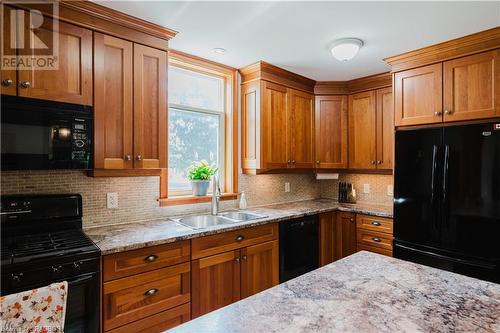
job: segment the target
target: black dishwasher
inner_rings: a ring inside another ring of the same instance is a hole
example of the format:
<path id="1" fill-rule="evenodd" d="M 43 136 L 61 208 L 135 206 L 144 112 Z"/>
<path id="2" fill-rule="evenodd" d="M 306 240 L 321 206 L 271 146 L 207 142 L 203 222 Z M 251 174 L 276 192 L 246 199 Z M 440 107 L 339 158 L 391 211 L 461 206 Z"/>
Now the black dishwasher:
<path id="1" fill-rule="evenodd" d="M 317 215 L 310 217 L 286 221 L 280 223 L 279 238 L 280 238 L 279 247 L 279 255 L 280 283 L 284 282 L 311 271 L 319 267 L 319 223 Z"/>

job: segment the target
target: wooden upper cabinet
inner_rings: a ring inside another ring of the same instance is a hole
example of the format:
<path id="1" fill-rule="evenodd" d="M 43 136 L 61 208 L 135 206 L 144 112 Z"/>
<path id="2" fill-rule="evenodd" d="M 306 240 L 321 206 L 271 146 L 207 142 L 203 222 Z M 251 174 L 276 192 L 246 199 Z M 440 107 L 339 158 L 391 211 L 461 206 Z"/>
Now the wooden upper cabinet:
<path id="1" fill-rule="evenodd" d="M 283 86 L 265 81 L 261 81 L 261 86 L 260 129 L 262 137 L 261 140 L 261 160 L 262 168 L 269 169 L 275 169 L 286 168 L 288 164 L 287 134 L 287 88 Z"/>
<path id="2" fill-rule="evenodd" d="M 278 285 L 279 281 L 279 249 L 278 240 L 268 242 L 255 245 L 244 248 L 241 251 L 241 298 L 247 297 L 274 286 Z"/>
<path id="3" fill-rule="evenodd" d="M 260 99 L 260 91 L 259 87 L 260 83 L 257 81 L 253 81 L 248 83 L 243 84 L 241 90 L 241 115 L 242 119 L 241 134 L 241 138 L 242 142 L 241 146 L 242 152 L 242 166 L 243 170 L 259 169 L 261 158 L 261 138 L 260 134 L 261 132 L 259 107 Z"/>
<path id="4" fill-rule="evenodd" d="M 313 95 L 293 89 L 288 89 L 288 105 L 287 109 L 288 113 L 288 141 L 289 155 L 288 160 L 290 160 L 289 166 L 295 168 L 314 168 L 314 111 L 313 107 L 314 101 Z"/>
<path id="5" fill-rule="evenodd" d="M 355 94 L 349 96 L 349 167 L 356 169 L 376 169 L 376 93 L 374 90 Z"/>
<path id="6" fill-rule="evenodd" d="M 315 102 L 315 158 L 316 168 L 347 168 L 348 158 L 347 146 L 348 140 L 348 125 L 347 96 L 317 96 Z"/>
<path id="7" fill-rule="evenodd" d="M 192 261 L 191 270 L 192 268 L 192 319 L 202 315 L 237 301 L 240 299 L 240 250 L 234 250 Z"/>
<path id="8" fill-rule="evenodd" d="M 460 58 L 444 62 L 443 68 L 444 86 L 444 122 L 450 121 L 469 120 L 500 116 L 500 49 L 488 52 L 482 53 Z"/>
<path id="9" fill-rule="evenodd" d="M 92 31 L 59 20 L 57 33 L 59 42 L 57 54 L 56 52 L 58 70 L 41 70 L 37 67 L 30 70 L 18 70 L 18 95 L 22 96 L 55 101 L 88 105 L 92 105 Z M 37 34 L 41 39 L 43 34 L 48 38 L 52 38 L 54 31 L 47 27 L 52 27 L 52 19 L 44 16 L 42 26 L 37 29 Z M 31 33 L 29 22 L 31 21 L 26 18 L 24 27 L 18 27 L 25 30 L 25 35 Z M 36 56 L 36 49 L 33 49 L 32 56 Z"/>
<path id="10" fill-rule="evenodd" d="M 442 64 L 439 63 L 399 72 L 394 74 L 394 90 L 395 126 L 415 125 L 438 123 L 442 121 L 443 102 L 442 85 Z"/>
<path id="11" fill-rule="evenodd" d="M 138 44 L 134 44 L 134 95 L 134 168 L 166 168 L 167 146 L 167 52 Z"/>
<path id="12" fill-rule="evenodd" d="M 377 169 L 393 169 L 393 157 L 394 135 L 394 121 L 393 100 L 392 87 L 387 88 L 379 89 L 376 92 L 376 99 L 377 103 L 376 110 L 376 137 L 377 135 L 376 143 Z"/>
<path id="13" fill-rule="evenodd" d="M 15 51 L 11 49 L 11 45 L 13 46 L 17 46 L 17 40 L 15 36 L 11 36 L 10 31 L 7 27 L 11 27 L 11 11 L 13 8 L 2 4 L 3 10 L 3 16 L 1 24 L 3 24 L 2 31 L 2 39 L 4 54 L 5 55 L 7 49 L 15 57 Z M 9 68 L 5 68 L 3 62 L 0 65 L 1 93 L 9 95 L 17 95 L 17 74 L 15 69 Z"/>
<path id="14" fill-rule="evenodd" d="M 133 46 L 131 42 L 99 33 L 94 34 L 94 93 L 95 101 L 94 105 L 95 119 L 95 168 L 102 169 L 124 169 L 133 167 L 133 95 L 132 78 L 133 66 L 132 62 L 133 54 Z"/>

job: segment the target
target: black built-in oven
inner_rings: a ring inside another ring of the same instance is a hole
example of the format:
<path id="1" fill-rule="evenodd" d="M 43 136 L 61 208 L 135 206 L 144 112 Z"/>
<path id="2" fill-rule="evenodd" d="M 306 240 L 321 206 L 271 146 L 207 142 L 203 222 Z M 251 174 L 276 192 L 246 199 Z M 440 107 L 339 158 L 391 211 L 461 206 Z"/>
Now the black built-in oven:
<path id="1" fill-rule="evenodd" d="M 41 100 L 14 96 L 2 95 L 1 100 L 1 170 L 70 169 L 92 169 L 92 152 L 93 114 L 91 106 L 73 104 Z"/>

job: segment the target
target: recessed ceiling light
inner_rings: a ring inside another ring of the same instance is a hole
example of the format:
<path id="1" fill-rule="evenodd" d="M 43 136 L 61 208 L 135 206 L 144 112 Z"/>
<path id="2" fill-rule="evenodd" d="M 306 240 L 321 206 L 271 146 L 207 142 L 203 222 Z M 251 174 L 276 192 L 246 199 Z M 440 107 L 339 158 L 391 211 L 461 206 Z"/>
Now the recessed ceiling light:
<path id="1" fill-rule="evenodd" d="M 226 52 L 226 49 L 222 48 L 217 47 L 219 48 L 215 48 L 212 50 L 216 53 L 221 54 Z"/>
<path id="2" fill-rule="evenodd" d="M 355 57 L 359 50 L 363 45 L 363 41 L 359 39 L 355 38 L 343 38 L 345 39 L 340 39 L 334 42 L 331 46 L 331 52 L 334 57 L 338 60 L 344 62 L 349 60 Z"/>

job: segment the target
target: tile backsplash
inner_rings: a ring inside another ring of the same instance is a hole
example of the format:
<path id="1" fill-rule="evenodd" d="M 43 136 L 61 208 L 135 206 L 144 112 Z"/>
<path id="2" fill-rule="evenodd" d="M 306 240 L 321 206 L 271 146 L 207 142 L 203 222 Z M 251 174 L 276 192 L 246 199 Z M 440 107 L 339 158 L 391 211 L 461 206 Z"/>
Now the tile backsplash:
<path id="1" fill-rule="evenodd" d="M 3 171 L 1 175 L 1 194 L 68 193 L 81 193 L 83 201 L 84 226 L 88 227 L 111 224 L 150 220 L 191 213 L 208 212 L 210 207 L 209 203 L 190 205 L 159 207 L 157 202 L 159 185 L 159 177 L 128 177 L 106 178 L 93 178 L 80 171 Z M 253 206 L 291 201 L 312 199 L 320 197 L 320 188 L 313 175 L 260 175 L 254 176 L 240 175 L 239 180 L 240 191 L 245 191 L 249 207 Z M 106 196 L 107 192 L 118 192 L 118 199 L 119 209 L 107 209 L 106 204 Z M 229 209 L 237 207 L 237 201 L 223 201 L 220 209 Z M 284 181 L 290 182 L 291 192 L 284 193 Z"/>

